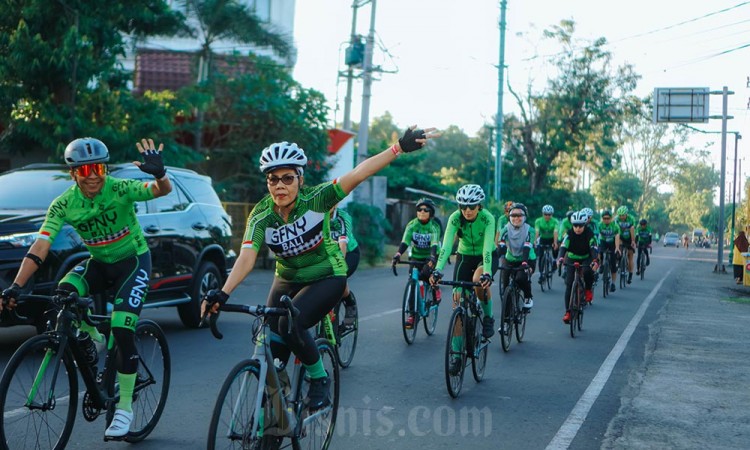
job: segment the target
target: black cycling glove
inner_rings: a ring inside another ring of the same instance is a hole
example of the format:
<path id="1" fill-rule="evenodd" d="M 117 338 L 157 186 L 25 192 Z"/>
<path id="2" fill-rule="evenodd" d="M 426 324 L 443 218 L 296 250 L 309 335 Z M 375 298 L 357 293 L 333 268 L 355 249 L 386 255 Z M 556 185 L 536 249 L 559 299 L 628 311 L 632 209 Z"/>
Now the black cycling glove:
<path id="1" fill-rule="evenodd" d="M 145 162 L 139 165 L 139 169 L 145 173 L 152 175 L 159 180 L 164 177 L 166 173 L 161 153 L 155 149 L 149 149 L 142 153 L 143 158 Z"/>
<path id="2" fill-rule="evenodd" d="M 3 299 L 8 300 L 12 299 L 17 300 L 20 294 L 20 289 L 21 289 L 19 285 L 14 282 L 11 286 L 3 290 L 0 296 Z"/>
<path id="3" fill-rule="evenodd" d="M 221 306 L 222 305 L 226 304 L 229 298 L 229 294 L 224 293 L 221 289 L 212 289 L 207 292 L 204 299 L 210 306 L 218 302 Z"/>
<path id="4" fill-rule="evenodd" d="M 414 129 L 408 128 L 405 132 L 403 136 L 398 141 L 402 151 L 408 153 L 422 148 L 423 144 L 415 141 L 418 139 L 424 139 L 425 135 L 424 131 L 420 129 Z"/>
<path id="5" fill-rule="evenodd" d="M 440 281 L 443 277 L 443 273 L 438 270 L 434 270 L 432 273 L 432 277 L 433 277 L 435 281 Z"/>

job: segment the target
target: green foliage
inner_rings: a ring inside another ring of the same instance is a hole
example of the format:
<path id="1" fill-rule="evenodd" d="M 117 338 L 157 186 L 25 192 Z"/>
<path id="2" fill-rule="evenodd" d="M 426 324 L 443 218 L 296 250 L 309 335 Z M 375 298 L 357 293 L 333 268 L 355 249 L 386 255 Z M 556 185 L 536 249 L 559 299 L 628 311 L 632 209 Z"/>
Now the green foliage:
<path id="1" fill-rule="evenodd" d="M 127 78 L 117 63 L 119 57 L 125 56 L 126 36 L 143 36 L 151 34 L 168 34 L 177 29 L 182 18 L 160 0 L 136 0 L 129 2 L 105 2 L 83 1 L 52 2 L 40 0 L 0 2 L 0 116 L 0 122 L 5 128 L 0 144 L 2 150 L 12 153 L 41 149 L 49 154 L 51 160 L 57 160 L 65 145 L 74 138 L 89 135 L 101 138 L 118 155 L 125 141 L 131 154 L 135 139 L 152 135 L 158 137 L 169 130 L 170 125 L 159 117 L 163 112 L 151 102 L 134 100 L 126 86 Z"/>
<path id="2" fill-rule="evenodd" d="M 668 207 L 671 222 L 676 225 L 691 229 L 707 227 L 711 224 L 704 223 L 706 213 L 713 209 L 713 194 L 719 180 L 719 174 L 710 166 L 701 162 L 695 163 L 683 162 L 678 168 L 672 182 L 675 190 Z"/>
<path id="3" fill-rule="evenodd" d="M 352 216 L 354 229 L 354 233 L 361 249 L 362 258 L 370 265 L 375 265 L 384 259 L 384 244 L 386 235 L 391 229 L 390 223 L 385 218 L 382 212 L 379 208 L 364 204 L 355 202 L 349 202 L 346 207 L 347 212 Z"/>
<path id="4" fill-rule="evenodd" d="M 328 158 L 327 109 L 323 95 L 317 91 L 303 88 L 282 68 L 263 57 L 249 56 L 255 68 L 252 72 L 233 78 L 217 75 L 204 85 L 185 88 L 181 93 L 190 101 L 202 104 L 205 109 L 204 124 L 205 161 L 195 167 L 214 178 L 223 200 L 230 201 L 256 202 L 267 193 L 266 184 L 258 168 L 260 152 L 271 143 L 283 141 L 296 142 L 304 149 L 310 162 L 305 172 L 305 183 L 309 185 L 321 182 L 329 168 Z"/>
<path id="5" fill-rule="evenodd" d="M 635 205 L 642 194 L 642 188 L 641 181 L 636 175 L 615 170 L 599 179 L 593 184 L 592 191 L 598 201 L 599 208 L 606 208 L 613 210 L 622 205 Z"/>

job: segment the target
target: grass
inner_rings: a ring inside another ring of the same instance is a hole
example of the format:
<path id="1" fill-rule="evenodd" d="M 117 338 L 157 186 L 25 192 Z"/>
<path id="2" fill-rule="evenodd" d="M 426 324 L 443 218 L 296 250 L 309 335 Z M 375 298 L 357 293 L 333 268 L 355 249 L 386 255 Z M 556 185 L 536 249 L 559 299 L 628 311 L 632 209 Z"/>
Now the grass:
<path id="1" fill-rule="evenodd" d="M 730 297 L 725 299 L 725 300 L 730 302 L 742 304 L 746 304 L 750 305 L 750 297 Z"/>

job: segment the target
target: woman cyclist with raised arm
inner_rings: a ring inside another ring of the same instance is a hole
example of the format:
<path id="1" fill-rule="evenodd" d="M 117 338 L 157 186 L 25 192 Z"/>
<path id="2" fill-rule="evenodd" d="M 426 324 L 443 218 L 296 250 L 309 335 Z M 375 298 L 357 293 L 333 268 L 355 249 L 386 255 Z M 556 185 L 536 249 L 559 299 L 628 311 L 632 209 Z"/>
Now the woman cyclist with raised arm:
<path id="1" fill-rule="evenodd" d="M 590 304 L 593 300 L 592 286 L 594 277 L 594 272 L 598 267 L 596 239 L 591 229 L 587 225 L 588 215 L 581 211 L 573 214 L 570 219 L 572 229 L 564 236 L 560 249 L 559 263 L 562 264 L 566 261 L 577 262 L 582 266 L 585 289 L 585 301 Z M 570 319 L 569 301 L 575 274 L 575 270 L 568 270 L 565 281 L 566 286 L 564 300 L 565 314 L 563 318 L 564 323 L 569 323 Z"/>
<path id="2" fill-rule="evenodd" d="M 433 128 L 421 130 L 414 127 L 408 128 L 397 143 L 378 154 L 369 158 L 338 179 L 310 187 L 304 186 L 304 169 L 307 164 L 307 158 L 303 150 L 293 143 L 283 142 L 273 144 L 263 150 L 260 159 L 260 169 L 266 176 L 269 194 L 259 201 L 248 217 L 245 235 L 239 256 L 223 288 L 208 292 L 203 307 L 214 313 L 228 300 L 230 295 L 253 269 L 260 247 L 264 242 L 276 255 L 275 277 L 267 301 L 268 306 L 281 307 L 280 298 L 284 295 L 292 296 L 294 305 L 300 312 L 290 333 L 286 317 L 269 319 L 272 332 L 280 336 L 286 346 L 278 342 L 271 346 L 274 356 L 286 363 L 290 349 L 303 363 L 311 379 L 307 402 L 309 410 L 317 410 L 330 404 L 329 392 L 330 382 L 312 335 L 308 330 L 322 319 L 342 297 L 346 284 L 347 265 L 337 243 L 330 238 L 330 209 L 349 194 L 359 184 L 391 163 L 403 152 L 412 152 L 424 146 L 429 139 L 439 136 Z"/>
<path id="3" fill-rule="evenodd" d="M 457 192 L 456 197 L 459 209 L 449 216 L 436 268 L 429 281 L 435 285 L 443 276 L 442 271 L 449 258 L 455 236 L 459 239 L 457 255 L 454 267 L 454 281 L 477 281 L 483 285 L 475 290 L 481 303 L 484 314 L 483 335 L 487 339 L 494 334 L 494 321 L 492 307 L 491 294 L 489 290 L 494 272 L 497 270 L 497 259 L 494 248 L 495 221 L 493 215 L 482 207 L 485 195 L 481 187 L 474 184 L 463 185 Z M 453 291 L 454 306 L 458 304 L 460 297 L 459 287 Z M 460 360 L 453 360 L 451 364 L 451 373 L 460 364 Z"/>
<path id="4" fill-rule="evenodd" d="M 440 227 L 434 219 L 436 210 L 434 202 L 428 198 L 421 198 L 416 205 L 416 218 L 411 220 L 406 226 L 399 248 L 392 258 L 394 265 L 399 261 L 410 245 L 412 249 L 410 260 L 427 262 L 418 276 L 420 280 L 427 282 L 435 266 L 440 245 Z M 439 304 L 441 298 L 440 289 L 433 289 L 434 302 Z M 409 315 L 405 324 L 406 328 L 413 327 L 414 315 Z"/>

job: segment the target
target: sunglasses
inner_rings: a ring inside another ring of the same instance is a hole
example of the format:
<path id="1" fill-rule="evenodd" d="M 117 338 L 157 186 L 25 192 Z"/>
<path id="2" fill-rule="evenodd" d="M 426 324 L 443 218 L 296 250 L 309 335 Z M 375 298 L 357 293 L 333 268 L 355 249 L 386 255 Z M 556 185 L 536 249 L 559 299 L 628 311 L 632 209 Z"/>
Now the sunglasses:
<path id="1" fill-rule="evenodd" d="M 602 217 L 602 220 L 611 220 L 611 217 L 609 216 L 606 216 Z"/>
<path id="2" fill-rule="evenodd" d="M 103 163 L 91 163 L 87 164 L 73 168 L 74 173 L 84 178 L 89 176 L 92 172 L 99 176 L 103 176 L 106 174 L 106 170 L 107 166 Z"/>
<path id="3" fill-rule="evenodd" d="M 513 217 L 524 217 L 524 215 L 522 214 L 511 214 L 508 216 Z"/>
<path id="4" fill-rule="evenodd" d="M 582 228 L 586 225 L 580 224 L 575 224 L 571 226 L 574 228 Z"/>
<path id="5" fill-rule="evenodd" d="M 272 175 L 267 177 L 267 184 L 270 186 L 275 186 L 281 181 L 285 185 L 291 185 L 294 181 L 299 175 L 286 174 L 281 177 L 274 176 Z"/>
<path id="6" fill-rule="evenodd" d="M 544 213 L 543 215 L 546 217 L 546 216 L 550 216 L 553 214 Z"/>
<path id="7" fill-rule="evenodd" d="M 477 205 L 459 205 L 460 209 L 463 210 L 473 210 L 477 208 L 479 206 Z"/>
<path id="8" fill-rule="evenodd" d="M 419 208 L 418 207 L 417 212 L 429 212 L 431 211 L 427 208 Z"/>

